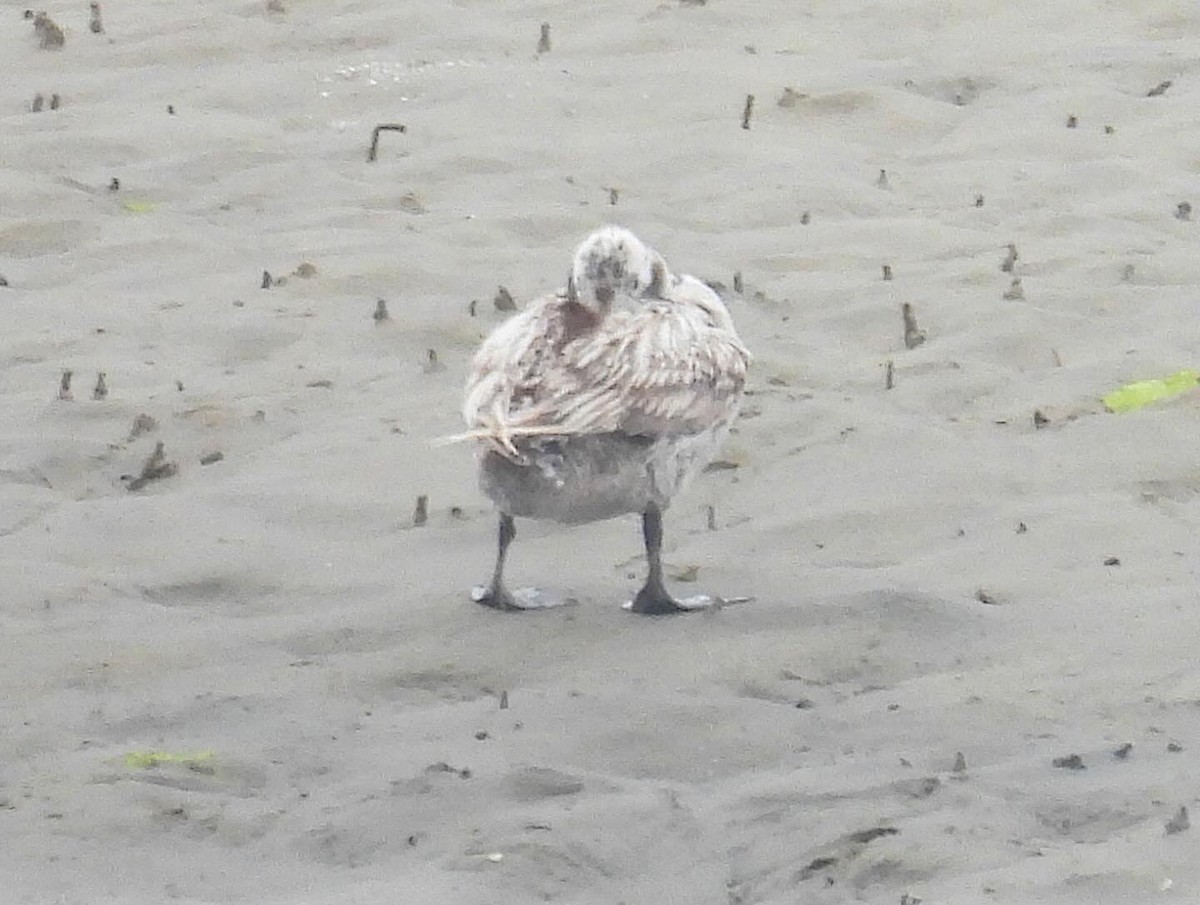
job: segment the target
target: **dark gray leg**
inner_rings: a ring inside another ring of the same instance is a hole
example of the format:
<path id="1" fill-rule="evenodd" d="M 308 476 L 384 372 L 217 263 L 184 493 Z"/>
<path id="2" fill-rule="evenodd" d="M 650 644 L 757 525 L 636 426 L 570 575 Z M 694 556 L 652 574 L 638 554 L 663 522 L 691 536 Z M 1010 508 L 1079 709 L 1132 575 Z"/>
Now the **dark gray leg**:
<path id="1" fill-rule="evenodd" d="M 489 586 L 482 594 L 472 595 L 476 602 L 499 610 L 514 610 L 519 609 L 512 596 L 505 587 L 503 580 L 503 572 L 509 547 L 516 534 L 514 519 L 506 513 L 501 513 L 499 518 L 498 551 L 493 575 Z"/>
<path id="2" fill-rule="evenodd" d="M 650 504 L 642 518 L 644 540 L 648 564 L 648 574 L 645 584 L 639 591 L 630 608 L 634 612 L 644 614 L 667 614 L 686 611 L 669 593 L 664 586 L 661 559 L 662 531 L 662 512 L 656 504 Z"/>

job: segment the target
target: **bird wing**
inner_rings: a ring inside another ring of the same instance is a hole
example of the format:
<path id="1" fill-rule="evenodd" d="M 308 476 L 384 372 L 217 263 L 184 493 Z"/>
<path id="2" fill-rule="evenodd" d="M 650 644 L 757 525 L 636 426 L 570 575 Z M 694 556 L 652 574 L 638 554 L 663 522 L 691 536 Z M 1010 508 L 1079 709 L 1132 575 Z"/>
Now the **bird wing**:
<path id="1" fill-rule="evenodd" d="M 486 337 L 472 358 L 465 389 L 462 413 L 470 432 L 461 439 L 473 436 L 483 439 L 506 435 L 514 417 L 519 416 L 546 395 L 543 386 L 549 372 L 554 370 L 555 349 L 561 342 L 562 325 L 555 314 L 562 301 L 560 297 L 552 295 L 537 300 L 499 326 Z"/>
<path id="2" fill-rule="evenodd" d="M 701 308 L 664 302 L 629 311 L 613 311 L 598 329 L 567 343 L 542 380 L 538 399 L 513 419 L 515 434 L 531 427 L 530 433 L 592 434 L 618 431 L 634 434 L 692 434 L 733 417 L 745 382 L 750 356 L 734 332 L 716 324 Z"/>

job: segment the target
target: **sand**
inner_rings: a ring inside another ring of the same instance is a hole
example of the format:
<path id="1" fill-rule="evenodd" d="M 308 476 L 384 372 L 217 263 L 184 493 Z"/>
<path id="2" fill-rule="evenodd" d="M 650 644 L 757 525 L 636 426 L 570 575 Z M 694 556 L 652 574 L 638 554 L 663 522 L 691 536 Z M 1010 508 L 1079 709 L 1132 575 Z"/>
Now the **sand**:
<path id="1" fill-rule="evenodd" d="M 1200 393 L 1117 416 L 1098 401 L 1121 384 L 1199 366 L 1197 222 L 1176 217 L 1179 203 L 1200 204 L 1200 13 L 1180 2 L 873 2 L 645 4 L 310 2 L 209 5 L 104 5 L 104 34 L 90 33 L 86 3 L 47 7 L 66 34 L 61 50 L 42 50 L 19 4 L 6 4 L 0 34 L 0 465 L 0 867 L 6 903 L 907 903 L 1195 902 L 1200 895 L 1195 833 L 1175 818 L 1200 795 L 1200 667 L 1196 666 Z M 495 517 L 475 487 L 471 449 L 429 443 L 456 430 L 465 361 L 501 317 L 491 299 L 501 284 L 521 303 L 563 284 L 573 243 L 605 221 L 632 227 L 682 271 L 745 288 L 728 303 L 756 360 L 743 415 L 722 459 L 667 515 L 666 557 L 680 593 L 752 594 L 755 601 L 704 615 L 648 620 L 622 611 L 644 568 L 636 518 L 572 529 L 521 522 L 510 577 L 574 594 L 576 607 L 514 616 L 482 610 L 466 596 L 492 569 Z M 176 472 L 129 489 L 158 442 Z M 899 311 L 910 302 L 926 341 L 907 350 Z M 366 145 L 377 123 L 404 123 L 369 164 Z M 73 370 L 72 401 L 57 399 L 62 370 Z M 552 24 L 550 52 L 536 53 L 541 22 Z M 1019 250 L 1013 275 L 1000 270 L 1008 242 Z M 413 526 L 417 496 L 428 496 L 428 522 Z"/>

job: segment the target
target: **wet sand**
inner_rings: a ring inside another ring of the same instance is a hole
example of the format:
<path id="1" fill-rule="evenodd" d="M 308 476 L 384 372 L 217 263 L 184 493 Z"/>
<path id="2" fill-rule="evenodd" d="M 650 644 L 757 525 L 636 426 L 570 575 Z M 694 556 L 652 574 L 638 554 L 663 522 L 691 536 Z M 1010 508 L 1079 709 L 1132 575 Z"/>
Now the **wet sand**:
<path id="1" fill-rule="evenodd" d="M 1196 203 L 1199 14 L 1172 3 L 989 3 L 958 12 L 938 3 L 657 5 L 288 3 L 279 13 L 255 2 L 205 10 L 171 0 L 143 9 L 104 6 L 104 34 L 89 32 L 87 4 L 47 9 L 66 34 L 62 49 L 43 49 L 16 5 L 0 31 L 0 276 L 0 637 L 0 866 L 9 903 L 488 903 L 1060 903 L 1193 901 L 1200 878 L 1192 832 L 1177 818 L 1200 794 L 1200 668 L 1195 663 L 1199 393 L 1116 416 L 1099 399 L 1123 383 L 1198 366 L 1196 229 L 1177 206 Z M 433 448 L 431 438 L 456 432 L 465 361 L 502 315 L 491 300 L 503 284 L 521 304 L 563 283 L 575 241 L 605 221 L 630 226 L 680 269 L 724 284 L 740 334 L 756 356 L 749 394 L 722 461 L 667 512 L 665 556 L 676 592 L 756 596 L 713 614 L 648 620 L 621 611 L 643 576 L 637 518 L 569 529 L 523 522 L 509 562 L 513 584 L 547 584 L 580 600 L 564 610 L 506 616 L 471 604 L 467 591 L 490 574 L 496 526 L 466 447 Z M 129 489 L 159 441 L 171 472 Z M 910 303 L 925 341 L 906 349 L 900 306 Z M 366 148 L 377 123 L 407 126 L 382 135 L 375 163 Z M 551 50 L 536 53 L 541 22 L 551 23 Z M 413 525 L 417 497 L 428 497 L 428 521 Z M 66 368 L 73 399 L 57 399 Z"/>

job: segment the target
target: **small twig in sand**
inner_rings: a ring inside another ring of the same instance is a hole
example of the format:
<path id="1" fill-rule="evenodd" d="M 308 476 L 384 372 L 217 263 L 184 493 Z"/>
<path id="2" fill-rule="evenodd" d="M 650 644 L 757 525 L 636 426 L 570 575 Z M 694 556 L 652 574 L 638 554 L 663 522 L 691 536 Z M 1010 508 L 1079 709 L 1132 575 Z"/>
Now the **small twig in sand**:
<path id="1" fill-rule="evenodd" d="M 1033 412 L 1033 419 L 1034 427 L 1039 430 L 1051 423 L 1050 420 L 1040 409 Z"/>
<path id="2" fill-rule="evenodd" d="M 174 116 L 176 113 L 174 105 L 168 103 L 167 109 L 168 115 Z"/>
<path id="3" fill-rule="evenodd" d="M 34 98 L 31 105 L 31 112 L 37 113 L 42 112 L 44 105 L 44 98 L 41 93 L 37 93 Z"/>
<path id="4" fill-rule="evenodd" d="M 1185 831 L 1190 828 L 1190 822 L 1187 807 L 1182 805 L 1174 817 L 1165 824 L 1165 831 L 1167 835 L 1177 834 Z"/>
<path id="5" fill-rule="evenodd" d="M 158 429 L 158 423 L 153 417 L 145 413 L 139 413 L 134 420 L 129 435 L 128 439 L 132 441 L 143 434 L 152 432 Z"/>
<path id="6" fill-rule="evenodd" d="M 417 497 L 412 521 L 413 525 L 418 527 L 426 524 L 428 520 L 428 496 L 423 494 Z"/>
<path id="7" fill-rule="evenodd" d="M 59 49 L 65 44 L 65 36 L 63 30 L 44 12 L 38 12 L 33 18 L 34 29 L 39 39 L 39 46 L 43 49 Z"/>
<path id="8" fill-rule="evenodd" d="M 714 505 L 708 505 L 705 507 L 706 517 L 706 529 L 709 531 L 716 531 L 718 528 L 716 518 L 716 511 Z"/>
<path id="9" fill-rule="evenodd" d="M 913 349 L 926 341 L 926 333 L 918 327 L 913 306 L 909 303 L 902 303 L 902 314 L 904 326 L 904 342 L 907 349 Z"/>
<path id="10" fill-rule="evenodd" d="M 95 34 L 100 34 L 104 33 L 104 28 L 102 22 L 100 4 L 95 0 L 89 4 L 90 12 L 89 30 Z"/>
<path id="11" fill-rule="evenodd" d="M 1052 361 L 1055 367 L 1062 367 L 1063 365 L 1062 359 L 1060 354 L 1057 349 L 1052 348 L 1051 353 Z"/>
<path id="12" fill-rule="evenodd" d="M 1002 294 L 1002 298 L 1007 301 L 1023 300 L 1025 297 L 1023 290 L 1022 282 L 1019 277 L 1014 277 L 1011 282 L 1010 288 Z"/>
<path id="13" fill-rule="evenodd" d="M 800 225 L 808 225 L 811 220 L 811 216 L 809 211 L 805 211 L 801 214 L 800 221 Z"/>
<path id="14" fill-rule="evenodd" d="M 1174 83 L 1170 80 L 1164 80 L 1147 92 L 1147 97 L 1155 97 L 1163 95 Z"/>
<path id="15" fill-rule="evenodd" d="M 1175 214 L 1176 219 L 1183 221 L 1188 221 L 1191 219 L 1192 207 L 1190 203 L 1186 201 L 1182 201 L 1177 206 Z"/>
<path id="16" fill-rule="evenodd" d="M 199 461 L 202 466 L 205 466 L 219 462 L 223 460 L 225 455 L 220 451 L 212 451 L 202 456 Z"/>
<path id="17" fill-rule="evenodd" d="M 1111 135 L 1115 133 L 1115 127 L 1107 123 L 1104 127 L 1104 133 L 1107 135 Z"/>
<path id="18" fill-rule="evenodd" d="M 1000 601 L 995 596 L 985 589 L 979 587 L 975 594 L 975 599 L 979 602 L 985 605 L 999 605 Z"/>
<path id="19" fill-rule="evenodd" d="M 880 169 L 878 177 L 876 181 L 876 186 L 882 189 L 890 189 L 890 182 L 885 169 Z"/>
<path id="20" fill-rule="evenodd" d="M 378 298 L 375 310 L 373 314 L 373 321 L 378 325 L 390 320 L 390 315 L 388 311 L 386 301 L 382 298 Z"/>
<path id="21" fill-rule="evenodd" d="M 470 317 L 476 317 L 477 315 L 478 299 L 472 299 L 468 306 L 468 313 Z"/>
<path id="22" fill-rule="evenodd" d="M 745 100 L 741 124 L 742 130 L 749 130 L 754 104 L 754 95 L 748 94 Z"/>
<path id="23" fill-rule="evenodd" d="M 105 372 L 98 372 L 96 381 L 92 395 L 92 400 L 105 400 L 108 394 L 108 390 Z"/>
<path id="24" fill-rule="evenodd" d="M 790 86 L 785 86 L 777 102 L 777 106 L 786 109 L 794 108 L 805 96 Z"/>
<path id="25" fill-rule="evenodd" d="M 115 192 L 120 190 L 121 186 L 119 179 L 116 177 L 112 177 L 108 187 L 109 191 Z"/>
<path id="26" fill-rule="evenodd" d="M 60 94 L 53 93 L 50 100 L 49 109 L 53 111 L 59 109 L 61 102 Z"/>
<path id="27" fill-rule="evenodd" d="M 368 162 L 375 162 L 377 158 L 377 152 L 380 135 L 382 131 L 393 131 L 401 133 L 405 133 L 407 130 L 405 125 L 396 123 L 390 123 L 376 125 L 372 132 L 371 140 L 367 158 Z"/>
<path id="28" fill-rule="evenodd" d="M 894 370 L 894 362 L 892 359 L 888 359 L 885 363 L 885 390 L 891 390 L 895 387 Z"/>
<path id="29" fill-rule="evenodd" d="M 1017 249 L 1014 243 L 1007 244 L 1007 254 L 1004 260 L 1000 265 L 1000 271 L 1008 273 L 1012 273 L 1019 256 Z"/>
<path id="30" fill-rule="evenodd" d="M 1072 114 L 1068 116 L 1066 123 L 1066 127 L 1070 129 L 1075 129 L 1078 125 L 1078 120 L 1076 115 Z"/>
<path id="31" fill-rule="evenodd" d="M 736 293 L 741 294 L 744 292 L 744 283 L 741 271 L 735 271 L 733 278 L 733 288 Z"/>
<path id="32" fill-rule="evenodd" d="M 147 459 L 139 476 L 129 482 L 128 488 L 131 492 L 139 490 L 151 481 L 158 480 L 175 475 L 178 469 L 176 463 L 166 461 L 164 453 L 164 445 L 163 441 L 157 441 L 154 451 Z"/>
<path id="33" fill-rule="evenodd" d="M 260 289 L 270 289 L 274 282 L 271 274 L 267 270 L 263 270 L 260 285 Z"/>
<path id="34" fill-rule="evenodd" d="M 893 278 L 893 272 L 892 267 L 888 264 L 882 264 L 882 279 L 885 281 L 891 281 Z"/>
<path id="35" fill-rule="evenodd" d="M 505 710 L 509 709 L 509 699 L 507 690 L 502 690 L 500 695 L 499 704 L 499 710 Z"/>
<path id="36" fill-rule="evenodd" d="M 965 757 L 962 751 L 956 752 L 956 754 L 954 763 L 952 767 L 952 772 L 959 774 L 965 773 L 967 768 Z"/>
<path id="37" fill-rule="evenodd" d="M 501 285 L 493 299 L 495 310 L 502 312 L 512 312 L 517 310 L 517 306 L 513 297 L 506 287 Z"/>
<path id="38" fill-rule="evenodd" d="M 1129 282 L 1134 278 L 1136 271 L 1135 265 L 1131 263 L 1124 264 L 1122 271 L 1122 281 Z"/>
<path id="39" fill-rule="evenodd" d="M 1077 771 L 1086 770 L 1086 765 L 1082 757 L 1076 753 L 1052 759 L 1052 766 L 1057 768 Z"/>
<path id="40" fill-rule="evenodd" d="M 64 369 L 61 375 L 59 391 L 58 392 L 58 400 L 69 401 L 73 400 L 73 395 L 71 389 L 71 383 L 73 375 L 73 371 L 69 369 Z"/>
<path id="41" fill-rule="evenodd" d="M 610 206 L 616 206 L 619 199 L 619 192 L 617 188 L 608 188 L 609 198 L 609 202 Z"/>
<path id="42" fill-rule="evenodd" d="M 977 194 L 975 198 L 974 205 L 977 208 L 983 208 L 985 201 L 983 194 Z"/>
<path id="43" fill-rule="evenodd" d="M 424 373 L 434 373 L 443 370 L 445 366 L 440 363 L 437 351 L 430 347 L 427 351 L 426 361 L 423 366 Z"/>
<path id="44" fill-rule="evenodd" d="M 551 45 L 550 32 L 551 28 L 549 23 L 542 23 L 540 27 L 540 36 L 536 51 L 539 55 L 551 51 Z"/>
<path id="45" fill-rule="evenodd" d="M 8 280 L 2 275 L 0 275 L 0 288 L 6 287 L 10 286 Z"/>

